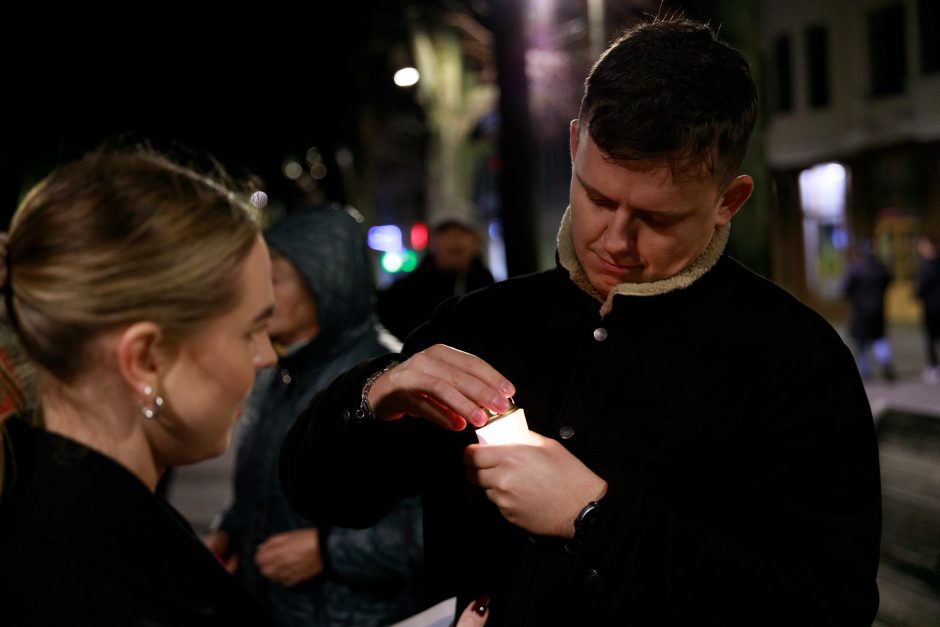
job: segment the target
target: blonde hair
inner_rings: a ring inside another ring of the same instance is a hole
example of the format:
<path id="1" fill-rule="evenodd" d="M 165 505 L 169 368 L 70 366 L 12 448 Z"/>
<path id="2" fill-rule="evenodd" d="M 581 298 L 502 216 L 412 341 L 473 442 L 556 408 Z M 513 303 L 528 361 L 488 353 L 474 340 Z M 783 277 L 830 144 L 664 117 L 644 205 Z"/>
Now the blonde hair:
<path id="1" fill-rule="evenodd" d="M 21 343 L 37 367 L 62 382 L 70 382 L 87 367 L 90 341 L 103 332 L 136 321 L 150 320 L 158 324 L 170 340 L 186 337 L 207 321 L 233 307 L 239 298 L 237 277 L 240 266 L 254 245 L 259 231 L 247 202 L 223 181 L 221 172 L 213 178 L 178 164 L 148 149 L 96 151 L 50 174 L 26 195 L 13 217 L 7 247 L 8 281 L 6 291 L 8 318 Z M 0 444 L 0 474 L 4 466 Z"/>

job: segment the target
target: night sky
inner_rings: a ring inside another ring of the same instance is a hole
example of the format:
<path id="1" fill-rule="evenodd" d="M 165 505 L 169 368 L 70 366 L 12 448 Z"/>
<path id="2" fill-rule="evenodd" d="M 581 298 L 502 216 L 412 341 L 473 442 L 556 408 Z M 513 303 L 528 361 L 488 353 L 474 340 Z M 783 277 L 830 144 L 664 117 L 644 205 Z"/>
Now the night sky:
<path id="1" fill-rule="evenodd" d="M 0 3 L 0 82 L 3 86 L 0 131 L 0 228 L 5 228 L 23 190 L 57 166 L 105 142 L 146 140 L 159 150 L 214 156 L 236 177 L 258 176 L 268 185 L 288 185 L 280 173 L 285 157 L 300 156 L 315 145 L 328 160 L 341 147 L 347 147 L 359 158 L 363 112 L 370 112 L 373 125 L 401 110 L 419 116 L 412 91 L 396 88 L 391 79 L 394 68 L 409 57 L 408 18 L 434 15 L 433 7 L 470 7 L 491 14 L 494 3 L 481 0 L 307 0 L 234 0 L 225 3 L 196 0 L 156 0 L 98 3 L 39 0 L 14 0 Z M 342 183 L 328 177 L 324 182 L 331 198 L 342 201 Z M 583 10 L 583 4 L 574 0 L 556 0 L 559 12 Z M 659 6 L 654 0 L 636 1 L 629 6 Z M 402 142 L 391 148 L 415 152 L 414 146 Z"/>
<path id="2" fill-rule="evenodd" d="M 2 9 L 8 38 L 3 42 L 4 83 L 3 144 L 0 154 L 4 224 L 8 222 L 23 183 L 36 180 L 57 164 L 113 138 L 146 139 L 159 149 L 183 147 L 197 153 L 210 153 L 237 175 L 248 173 L 274 179 L 285 156 L 315 145 L 328 155 L 341 145 L 356 149 L 358 116 L 363 107 L 395 107 L 406 95 L 397 93 L 388 70 L 390 52 L 399 41 L 407 47 L 403 10 L 396 1 L 370 3 L 258 1 L 212 3 L 167 0 L 90 6 L 85 3 L 19 1 Z"/>

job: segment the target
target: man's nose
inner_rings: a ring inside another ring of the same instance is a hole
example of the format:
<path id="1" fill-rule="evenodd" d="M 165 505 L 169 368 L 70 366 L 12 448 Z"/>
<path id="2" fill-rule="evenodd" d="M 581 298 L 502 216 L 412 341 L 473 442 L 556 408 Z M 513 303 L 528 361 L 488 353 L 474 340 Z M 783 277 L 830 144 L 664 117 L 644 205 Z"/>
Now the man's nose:
<path id="1" fill-rule="evenodd" d="M 620 209 L 612 212 L 605 231 L 603 241 L 605 248 L 609 253 L 622 255 L 632 252 L 635 248 L 638 225 L 636 219 L 628 210 Z"/>

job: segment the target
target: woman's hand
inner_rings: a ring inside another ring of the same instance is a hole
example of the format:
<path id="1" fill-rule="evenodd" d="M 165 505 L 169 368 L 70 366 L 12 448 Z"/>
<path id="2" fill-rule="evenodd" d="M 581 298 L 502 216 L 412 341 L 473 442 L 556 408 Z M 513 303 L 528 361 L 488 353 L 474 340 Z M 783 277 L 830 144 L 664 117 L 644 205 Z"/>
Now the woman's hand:
<path id="1" fill-rule="evenodd" d="M 488 595 L 483 595 L 472 602 L 466 607 L 455 624 L 455 627 L 482 627 L 487 622 L 489 615 L 489 599 Z"/>

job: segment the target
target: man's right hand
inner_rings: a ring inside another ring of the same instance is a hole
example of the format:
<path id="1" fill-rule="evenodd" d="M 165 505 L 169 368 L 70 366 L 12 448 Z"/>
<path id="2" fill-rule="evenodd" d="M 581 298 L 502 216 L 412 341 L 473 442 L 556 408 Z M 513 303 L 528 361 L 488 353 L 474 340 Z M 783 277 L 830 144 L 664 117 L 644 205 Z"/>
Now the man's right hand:
<path id="1" fill-rule="evenodd" d="M 509 408 L 507 399 L 515 394 L 515 387 L 488 363 L 473 355 L 442 344 L 437 344 L 416 354 L 378 378 L 370 390 L 368 401 L 378 419 L 394 420 L 406 415 L 423 417 L 445 428 L 457 431 L 463 430 L 468 422 L 476 427 L 484 425 L 488 418 L 482 407 L 499 413 Z"/>

